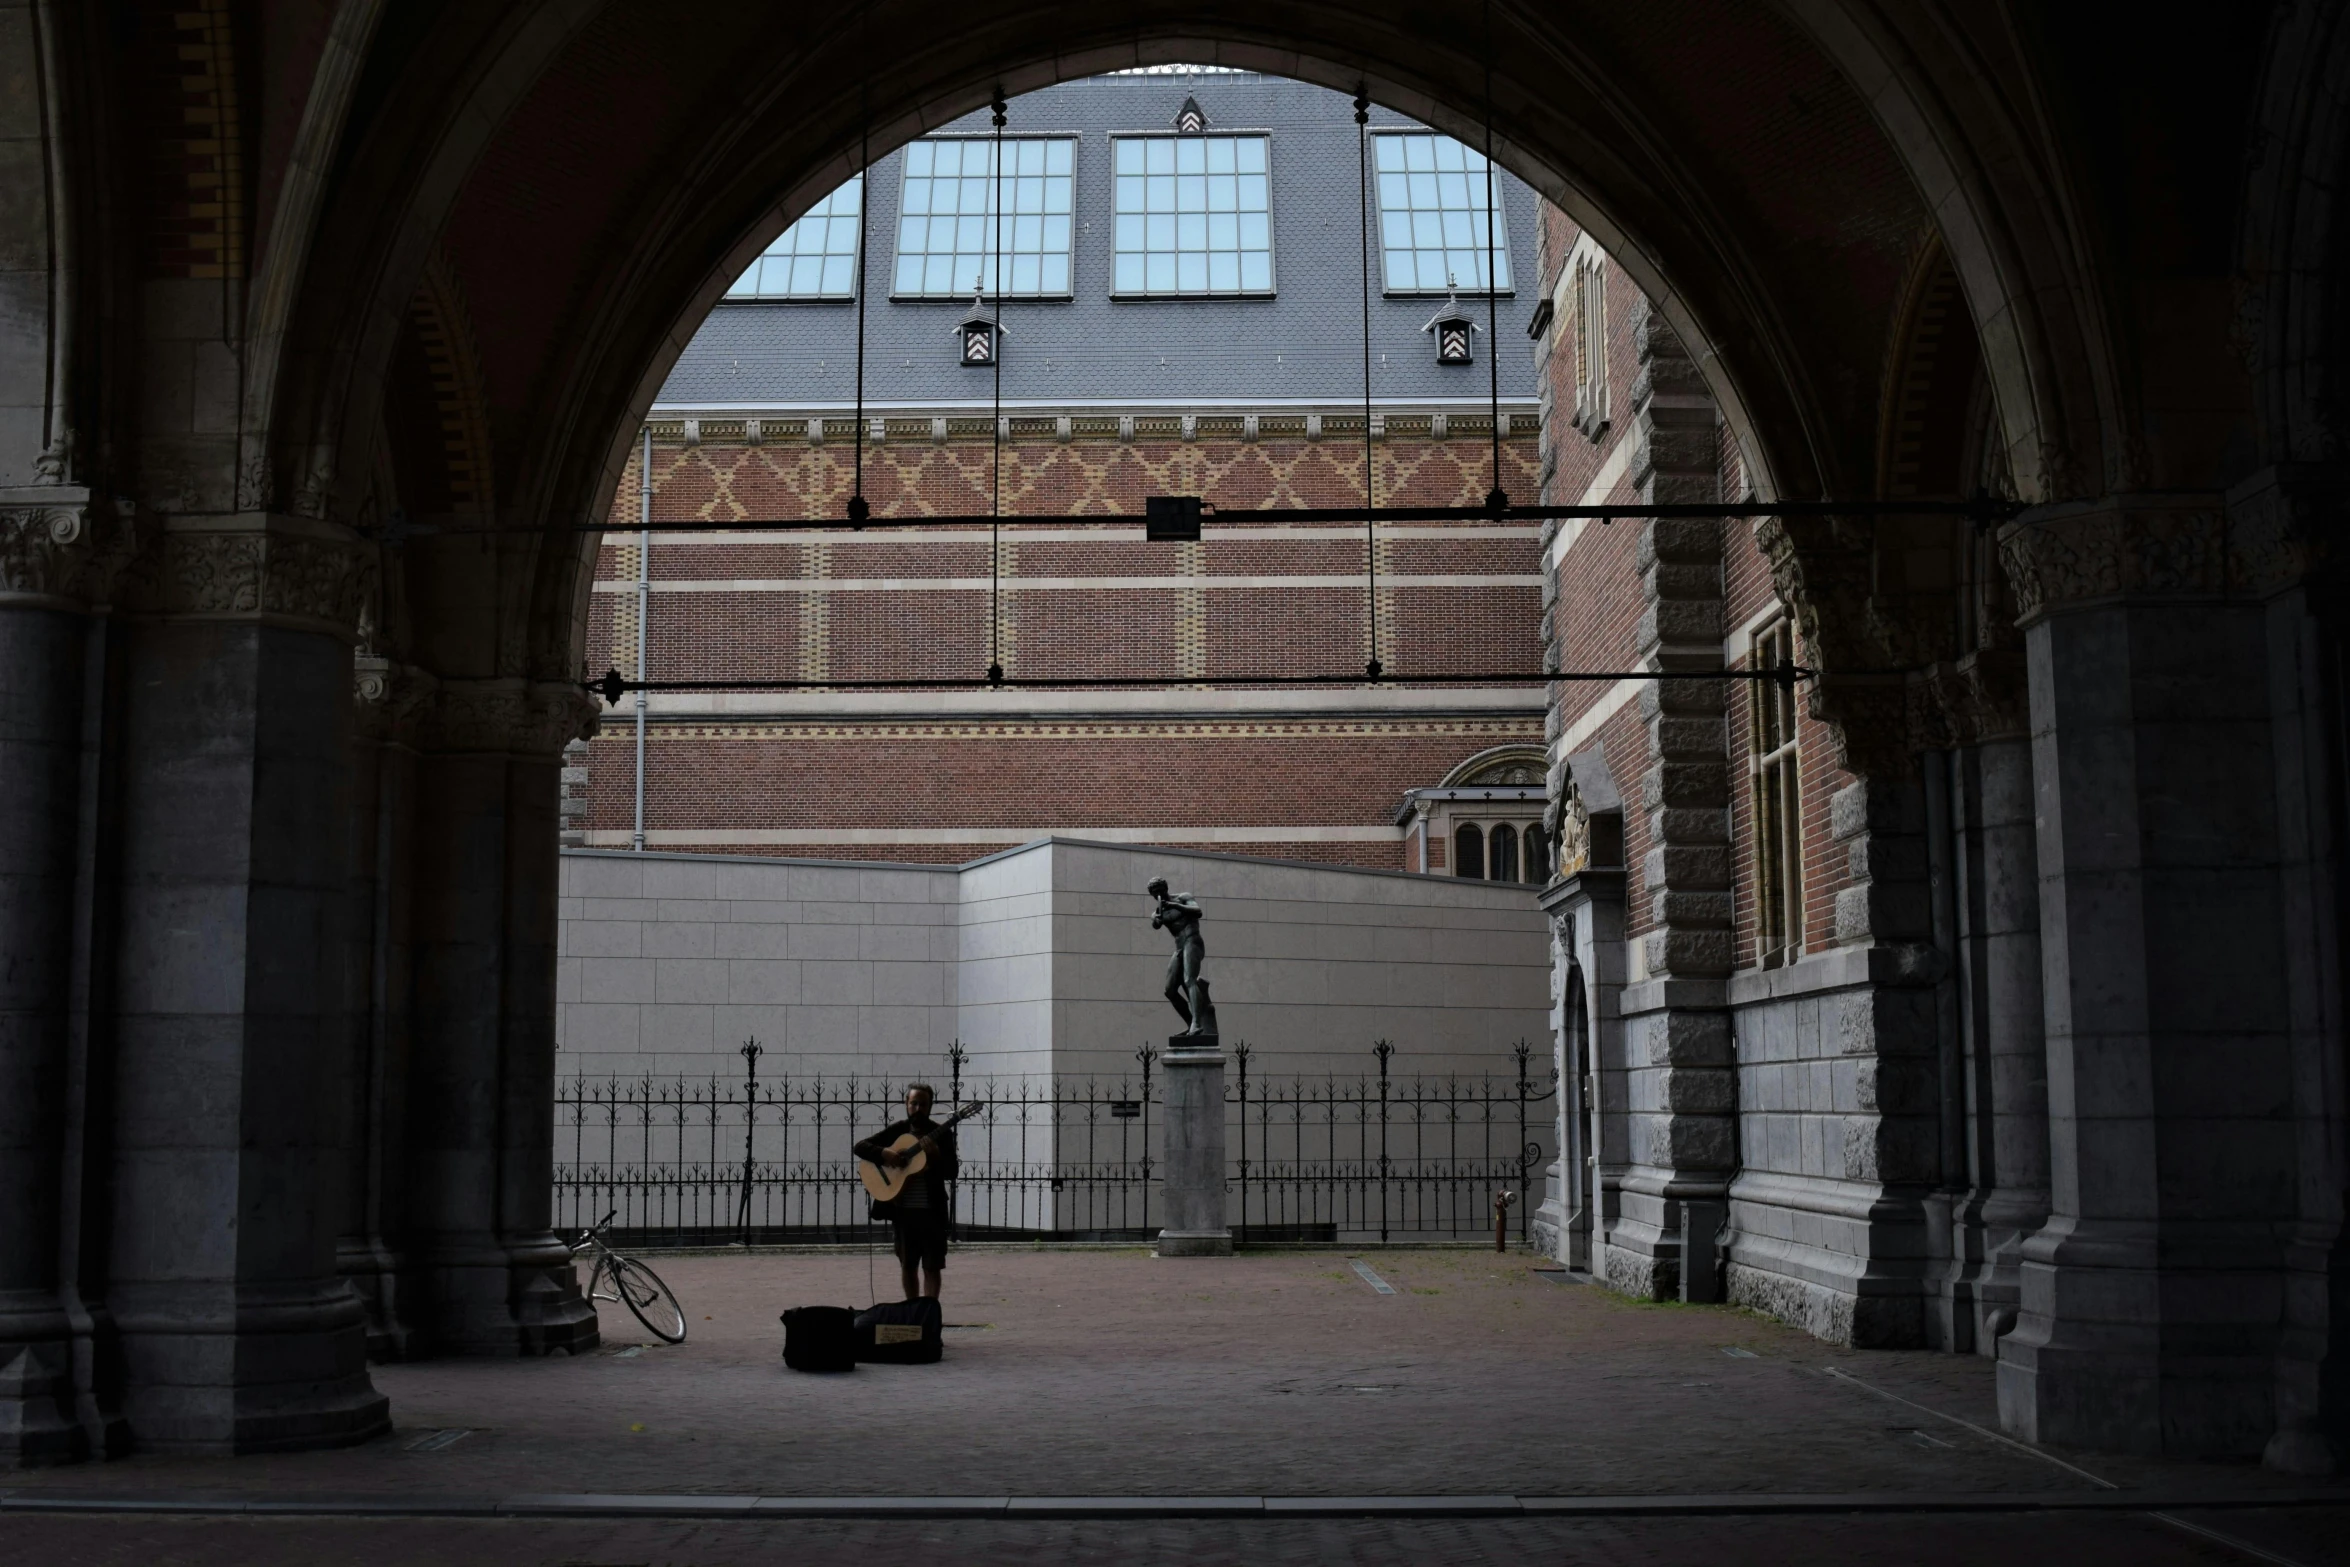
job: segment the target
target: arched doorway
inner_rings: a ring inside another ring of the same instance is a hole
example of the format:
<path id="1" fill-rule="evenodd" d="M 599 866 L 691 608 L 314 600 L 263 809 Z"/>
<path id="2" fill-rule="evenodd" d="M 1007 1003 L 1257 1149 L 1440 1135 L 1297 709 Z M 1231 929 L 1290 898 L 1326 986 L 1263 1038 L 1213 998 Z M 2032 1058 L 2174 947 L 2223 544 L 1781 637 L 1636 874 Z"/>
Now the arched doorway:
<path id="1" fill-rule="evenodd" d="M 2042 34 L 1848 4 L 1696 8 L 1638 33 L 1595 6 L 1480 10 L 1280 2 L 1209 14 L 1171 1 L 979 13 L 901 2 L 838 18 L 761 17 L 722 35 L 647 2 L 450 9 L 389 24 L 356 0 L 296 40 L 222 10 L 217 48 L 64 20 L 60 38 L 12 46 L 61 104 L 22 210 L 45 214 L 8 404 L 9 635 L 44 696 L 9 755 L 32 827 L 11 837 L 11 929 L 40 933 L 9 1102 L 26 1105 L 8 1184 L 39 1215 L 9 1278 L 45 1302 L 21 1330 L 36 1440 L 67 1452 L 110 1437 L 61 1414 L 91 1353 L 88 1301 L 113 1295 L 131 1350 L 130 1423 L 153 1440 L 219 1448 L 357 1439 L 382 1423 L 358 1358 L 365 1327 L 337 1280 L 337 1235 L 400 1237 L 380 1275 L 412 1287 L 439 1343 L 510 1354 L 584 1342 L 538 1187 L 552 997 L 553 833 L 561 745 L 594 716 L 577 683 L 583 596 L 627 448 L 689 325 L 778 231 L 880 149 L 1004 93 L 1113 67 L 1197 54 L 1369 94 L 1466 138 L 1491 110 L 1497 153 L 1620 259 L 1677 341 L 1671 396 L 1713 401 L 1763 497 L 1875 494 L 1887 345 L 1901 344 L 1911 262 L 1937 239 L 1952 259 L 2017 493 L 2062 505 L 2001 535 L 2035 676 L 2050 814 L 2038 873 L 2064 957 L 2047 965 L 2051 1028 L 2122 1045 L 2163 1094 L 2144 1125 L 2081 1121 L 2060 1146 L 2125 1174 L 2056 1189 L 2128 1194 L 2034 1242 L 2008 1417 L 2026 1435 L 2228 1449 L 2275 1422 L 2279 1355 L 2259 1324 L 2225 1321 L 2227 1410 L 2192 1430 L 2154 1420 L 2170 1352 L 2154 1317 L 2076 1322 L 2058 1278 L 2156 1277 L 2174 1255 L 2132 1229 L 2171 1165 L 2236 1143 L 2157 1064 L 2192 1055 L 2174 1009 L 2144 1005 L 2168 974 L 2208 970 L 2181 934 L 2108 970 L 2103 921 L 2067 877 L 2121 876 L 2142 913 L 2194 850 L 2156 833 L 2117 871 L 2064 831 L 2119 801 L 2166 820 L 2179 804 L 2077 737 L 2162 699 L 2161 658 L 2202 651 L 2263 697 L 2249 738 L 2200 712 L 2175 733 L 2218 760 L 2188 815 L 2261 800 L 2260 830 L 2309 818 L 2279 806 L 2274 736 L 2335 718 L 2268 651 L 2260 617 L 2305 614 L 2305 477 L 2242 470 L 2241 410 L 2178 418 L 2171 387 L 2231 398 L 2229 310 L 2202 242 L 2236 224 L 2234 182 L 2110 178 L 2059 125 L 2167 145 L 2169 109 L 2113 100 L 2106 54 L 2062 15 Z M 1895 871 L 1924 859 L 1925 788 L 1908 792 L 1910 721 L 1966 714 L 1969 670 L 1931 671 L 1944 595 L 1888 601 L 1868 528 L 1822 514 L 1764 525 L 1769 574 L 1821 676 L 1806 714 L 1854 750 L 1843 863 L 1882 869 L 1837 890 L 1838 939 L 1893 966 L 1932 948 L 1932 915 Z M 369 1123 L 403 1161 L 400 1214 L 342 1211 L 346 1066 L 364 1056 L 400 1065 Z M 1936 1138 L 1854 1103 L 1838 1178 L 1907 1192 L 1943 1175 Z M 157 134 L 91 84 L 158 78 L 219 111 L 217 138 Z M 224 1148 L 269 1164 L 238 1224 L 192 1230 L 161 1222 L 187 1190 L 221 1191 Z M 1718 1105 L 1736 1056 L 1710 1023 L 1659 1071 Z M 1878 1066 L 1932 1057 L 1891 1038 L 1898 1008 L 1867 989 L 1845 1035 Z M 2219 870 L 2247 907 L 2270 908 L 2302 845 Z M 2281 1083 L 2324 1029 L 2263 1022 L 2257 1046 Z M 2324 1160 L 2205 1191 L 2340 1191 Z M 1667 922 L 1644 982 L 1717 962 Z M 121 1244 L 67 1279 L 55 1236 L 104 1234 Z M 2261 1260 L 2246 1272 L 2326 1293 L 2325 1273 Z M 177 1094 L 191 1027 L 207 1041 L 200 1093 Z M 1708 721 L 1695 706 L 1650 715 L 1664 745 Z M 2078 113 L 2018 117 L 2015 80 Z M 68 1082 L 115 1092 L 75 1130 Z M 1710 639 L 1683 593 L 1660 631 Z M 1693 81 L 1697 47 L 1750 68 Z M 2111 235 L 2082 178 L 2132 214 Z M 2243 972 L 2276 968 L 2283 942 L 2252 941 Z M 2099 1356 L 2115 1333 L 2134 1346 L 2130 1370 Z M 2109 300 L 2169 290 L 2124 321 Z M 2244 1231 L 2302 1223 L 2230 1209 Z M 2296 1098 L 2295 1129 L 2339 1113 Z M 300 110 L 248 123 L 238 103 Z"/>

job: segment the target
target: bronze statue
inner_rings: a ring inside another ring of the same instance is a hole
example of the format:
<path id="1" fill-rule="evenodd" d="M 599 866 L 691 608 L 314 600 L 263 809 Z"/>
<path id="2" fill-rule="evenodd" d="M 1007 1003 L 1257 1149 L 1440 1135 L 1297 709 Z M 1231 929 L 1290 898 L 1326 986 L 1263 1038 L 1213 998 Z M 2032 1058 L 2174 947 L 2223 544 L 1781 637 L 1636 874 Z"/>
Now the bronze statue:
<path id="1" fill-rule="evenodd" d="M 1182 1037 L 1215 1038 L 1219 1034 L 1207 980 L 1200 974 L 1206 950 L 1201 931 L 1204 910 L 1191 894 L 1171 894 L 1164 878 L 1153 878 L 1145 889 L 1158 901 L 1151 926 L 1169 930 L 1176 946 L 1167 971 L 1165 995 L 1187 1025 Z"/>

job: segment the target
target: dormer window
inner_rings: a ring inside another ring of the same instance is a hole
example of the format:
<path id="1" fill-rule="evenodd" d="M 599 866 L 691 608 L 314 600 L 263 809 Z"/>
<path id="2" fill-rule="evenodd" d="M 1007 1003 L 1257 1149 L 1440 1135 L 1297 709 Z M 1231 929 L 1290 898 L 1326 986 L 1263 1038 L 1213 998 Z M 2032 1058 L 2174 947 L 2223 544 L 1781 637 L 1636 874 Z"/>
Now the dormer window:
<path id="1" fill-rule="evenodd" d="M 975 289 L 970 311 L 956 329 L 960 362 L 966 366 L 993 367 L 997 361 L 999 327 L 989 312 L 980 291 Z"/>
<path id="2" fill-rule="evenodd" d="M 1204 112 L 1193 97 L 1187 95 L 1172 124 L 1177 133 L 1183 135 L 1198 135 L 1206 130 L 1207 122 Z"/>
<path id="3" fill-rule="evenodd" d="M 1465 366 L 1474 363 L 1473 334 L 1481 328 L 1461 306 L 1456 293 L 1449 295 L 1445 306 L 1423 326 L 1422 331 L 1433 334 L 1437 351 L 1437 363 L 1448 366 Z"/>

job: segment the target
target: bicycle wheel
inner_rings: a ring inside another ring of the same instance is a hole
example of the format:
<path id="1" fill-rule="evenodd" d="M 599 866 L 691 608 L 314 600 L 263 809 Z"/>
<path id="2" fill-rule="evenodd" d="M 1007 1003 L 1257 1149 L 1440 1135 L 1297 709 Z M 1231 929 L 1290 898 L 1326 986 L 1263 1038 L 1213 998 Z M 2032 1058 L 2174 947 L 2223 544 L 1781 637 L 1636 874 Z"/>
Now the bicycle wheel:
<path id="1" fill-rule="evenodd" d="M 649 1268 L 635 1259 L 615 1256 L 610 1261 L 610 1273 L 620 1298 L 645 1327 L 668 1344 L 682 1343 L 687 1335 L 686 1319 L 673 1293 Z"/>

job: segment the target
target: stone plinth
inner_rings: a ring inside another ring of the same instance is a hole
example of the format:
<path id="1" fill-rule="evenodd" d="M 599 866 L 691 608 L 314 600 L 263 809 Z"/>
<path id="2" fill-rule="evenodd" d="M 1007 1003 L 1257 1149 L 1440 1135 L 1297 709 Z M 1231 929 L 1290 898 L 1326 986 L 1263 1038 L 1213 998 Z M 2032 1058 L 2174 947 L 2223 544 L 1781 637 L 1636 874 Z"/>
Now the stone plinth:
<path id="1" fill-rule="evenodd" d="M 1234 1246 L 1226 1220 L 1224 1190 L 1225 1150 L 1224 1083 L 1226 1058 L 1215 1035 L 1173 1036 L 1161 1061 L 1165 1084 L 1161 1162 L 1165 1224 L 1156 1243 L 1158 1256 L 1229 1256 Z"/>

